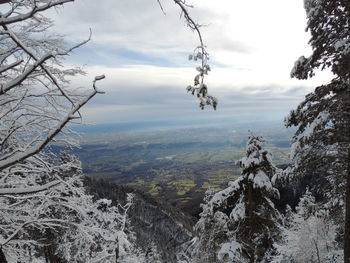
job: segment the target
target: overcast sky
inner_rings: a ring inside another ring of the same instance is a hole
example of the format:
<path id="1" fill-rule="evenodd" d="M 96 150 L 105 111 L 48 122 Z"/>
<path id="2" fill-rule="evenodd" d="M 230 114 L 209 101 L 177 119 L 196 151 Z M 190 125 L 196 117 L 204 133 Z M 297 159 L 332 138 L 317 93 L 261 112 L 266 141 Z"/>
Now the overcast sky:
<path id="1" fill-rule="evenodd" d="M 318 74 L 316 78 L 306 81 L 291 79 L 290 72 L 295 60 L 302 55 L 307 55 L 312 51 L 307 44 L 309 36 L 305 31 L 306 23 L 303 0 L 254 0 L 246 1 L 224 0 L 193 0 L 188 2 L 195 6 L 190 12 L 195 20 L 206 26 L 202 28 L 202 34 L 210 56 L 212 71 L 206 78 L 210 93 L 219 99 L 218 111 L 214 112 L 211 108 L 200 111 L 196 98 L 186 93 L 185 89 L 187 85 L 191 84 L 196 73 L 195 64 L 186 58 L 198 43 L 196 35 L 188 28 L 184 26 L 184 22 L 180 17 L 180 9 L 170 0 L 163 0 L 163 5 L 166 15 L 162 13 L 156 0 L 76 0 L 74 4 L 69 4 L 50 14 L 56 21 L 56 30 L 66 35 L 69 42 L 73 43 L 88 37 L 90 27 L 93 33 L 92 40 L 69 58 L 66 62 L 73 65 L 83 65 L 88 74 L 74 79 L 71 85 L 82 86 L 89 86 L 95 75 L 105 74 L 107 78 L 99 83 L 100 88 L 108 92 L 95 98 L 83 111 L 85 121 L 97 123 L 109 123 L 166 120 L 175 121 L 194 118 L 206 120 L 216 118 L 237 118 L 274 119 L 282 121 L 284 116 L 301 101 L 305 94 L 317 85 L 327 82 L 331 78 L 328 73 Z"/>

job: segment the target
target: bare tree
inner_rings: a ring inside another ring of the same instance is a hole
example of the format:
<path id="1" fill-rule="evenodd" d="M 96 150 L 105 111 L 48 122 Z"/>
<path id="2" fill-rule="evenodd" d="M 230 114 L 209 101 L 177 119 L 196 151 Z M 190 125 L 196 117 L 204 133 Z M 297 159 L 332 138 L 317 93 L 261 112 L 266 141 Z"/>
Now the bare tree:
<path id="1" fill-rule="evenodd" d="M 65 0 L 43 1 L 12 1 L 7 4 L 0 16 L 0 168 L 0 201 L 1 205 L 0 214 L 0 247 L 11 252 L 13 256 L 19 258 L 35 243 L 35 233 L 65 225 L 67 221 L 49 212 L 53 207 L 60 208 L 66 207 L 64 211 L 80 211 L 75 207 L 67 208 L 65 201 L 60 198 L 58 193 L 67 191 L 74 187 L 58 173 L 59 167 L 47 152 L 41 151 L 53 140 L 69 143 L 66 136 L 70 130 L 65 128 L 68 123 L 80 117 L 79 110 L 93 97 L 100 92 L 96 87 L 96 82 L 104 77 L 96 77 L 91 91 L 82 91 L 70 87 L 68 78 L 84 72 L 78 68 L 66 68 L 62 63 L 62 59 L 75 49 L 86 43 L 89 39 L 72 47 L 67 47 L 62 36 L 47 33 L 53 22 L 41 13 L 47 9 L 62 5 L 71 1 Z M 59 133 L 63 134 L 58 138 Z"/>

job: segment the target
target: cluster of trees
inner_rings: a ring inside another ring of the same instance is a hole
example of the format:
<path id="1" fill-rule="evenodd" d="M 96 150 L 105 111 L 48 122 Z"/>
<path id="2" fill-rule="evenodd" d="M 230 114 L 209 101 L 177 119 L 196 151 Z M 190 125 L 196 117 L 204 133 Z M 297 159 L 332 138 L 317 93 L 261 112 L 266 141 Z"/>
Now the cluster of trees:
<path id="1" fill-rule="evenodd" d="M 293 137 L 291 153 L 292 163 L 284 170 L 278 169 L 272 164 L 267 151 L 262 148 L 260 137 L 250 136 L 247 145 L 247 156 L 238 162 L 242 169 L 242 174 L 235 182 L 231 182 L 225 190 L 215 193 L 208 192 L 202 205 L 203 211 L 196 227 L 199 237 L 194 248 L 194 257 L 200 258 L 200 262 L 350 262 L 350 89 L 350 2 L 346 0 L 304 0 L 308 21 L 307 28 L 311 34 L 310 44 L 314 50 L 307 59 L 303 56 L 298 59 L 291 73 L 292 78 L 306 79 L 314 76 L 316 70 L 329 68 L 335 76 L 329 83 L 318 87 L 311 93 L 306 96 L 304 101 L 285 118 L 286 127 L 296 126 L 296 131 Z M 296 207 L 287 206 L 281 214 L 275 208 L 271 198 L 278 198 L 278 187 L 287 185 L 305 176 L 315 178 Z M 318 195 L 318 200 L 313 196 Z"/>
<path id="2" fill-rule="evenodd" d="M 194 243 L 191 254 L 194 262 L 245 262 L 249 263 L 262 262 L 273 262 L 277 263 L 284 262 L 341 262 L 343 257 L 342 244 L 344 237 L 344 210 L 339 208 L 334 201 L 336 196 L 329 200 L 329 185 L 320 185 L 317 180 L 312 186 L 313 193 L 317 191 L 322 192 L 320 200 L 316 200 L 311 191 L 307 188 L 305 194 L 301 197 L 297 206 L 292 208 L 287 204 L 281 211 L 276 208 L 275 203 L 280 197 L 279 184 L 289 182 L 293 179 L 285 177 L 296 176 L 293 172 L 294 165 L 283 170 L 273 165 L 271 153 L 263 147 L 264 139 L 259 136 L 250 135 L 247 143 L 246 156 L 236 163 L 242 168 L 242 175 L 233 182 L 230 182 L 227 188 L 216 193 L 211 190 L 208 190 L 201 206 L 203 210 L 195 227 L 198 236 Z M 344 192 L 338 192 L 338 197 Z M 299 195 L 292 197 L 299 199 Z M 295 200 L 289 200 L 292 204 Z M 336 201 L 341 202 L 342 198 Z"/>

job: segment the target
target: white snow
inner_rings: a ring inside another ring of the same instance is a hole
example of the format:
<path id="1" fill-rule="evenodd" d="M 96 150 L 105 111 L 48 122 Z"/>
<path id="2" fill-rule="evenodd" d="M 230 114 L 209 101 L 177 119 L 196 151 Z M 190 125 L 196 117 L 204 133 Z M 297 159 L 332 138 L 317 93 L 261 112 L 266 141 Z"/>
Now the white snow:
<path id="1" fill-rule="evenodd" d="M 273 188 L 271 182 L 269 178 L 263 171 L 259 170 L 255 176 L 254 175 L 253 187 L 256 188 L 262 188 L 271 189 Z"/>
<path id="2" fill-rule="evenodd" d="M 234 220 L 235 221 L 239 221 L 245 217 L 245 204 L 244 204 L 241 199 L 240 202 L 235 206 L 230 214 L 230 218 Z"/>
<path id="3" fill-rule="evenodd" d="M 233 193 L 239 189 L 240 187 L 239 182 L 244 178 L 240 177 L 239 178 L 232 182 L 231 180 L 229 183 L 229 187 L 228 187 L 225 189 L 216 193 L 215 194 L 210 201 L 209 204 L 213 206 L 214 205 L 219 205 L 225 202 L 227 197 L 228 197 Z"/>
<path id="4" fill-rule="evenodd" d="M 221 247 L 221 248 L 218 253 L 218 259 L 221 260 L 225 259 L 228 262 L 235 262 L 238 260 L 240 260 L 241 250 L 241 244 L 235 241 L 230 241 L 232 242 L 224 243 Z"/>

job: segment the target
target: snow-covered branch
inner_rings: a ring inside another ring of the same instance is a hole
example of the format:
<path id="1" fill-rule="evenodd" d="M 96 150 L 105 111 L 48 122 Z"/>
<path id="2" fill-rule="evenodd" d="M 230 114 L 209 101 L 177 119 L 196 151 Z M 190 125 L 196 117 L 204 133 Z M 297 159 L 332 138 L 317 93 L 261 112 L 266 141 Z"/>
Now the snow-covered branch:
<path id="1" fill-rule="evenodd" d="M 9 65 L 0 67 L 0 74 L 19 65 L 24 62 L 22 61 L 24 60 L 20 60 L 15 62 L 14 62 Z"/>
<path id="2" fill-rule="evenodd" d="M 17 37 L 15 33 L 10 30 L 6 25 L 2 25 L 5 30 L 4 33 L 8 34 L 15 44 L 25 52 L 30 58 L 35 59 L 33 60 L 37 62 L 32 66 L 23 74 L 18 77 L 13 81 L 11 81 L 10 85 L 6 85 L 1 89 L 0 94 L 1 96 L 1 92 L 5 92 L 10 89 L 22 83 L 29 75 L 31 73 L 39 66 L 44 72 L 51 80 L 53 84 L 57 87 L 64 97 L 74 105 L 74 103 L 70 97 L 66 92 L 61 86 L 51 72 L 44 66 L 44 62 L 49 59 L 53 58 L 57 56 L 65 56 L 75 49 L 80 47 L 90 41 L 91 37 L 91 30 L 90 35 L 88 39 L 78 44 L 66 51 L 62 52 L 52 52 L 43 56 L 42 58 L 38 58 L 34 53 L 30 51 L 28 47 Z"/>
<path id="3" fill-rule="evenodd" d="M 75 114 L 92 98 L 97 94 L 102 92 L 97 90 L 96 85 L 96 81 L 104 78 L 98 76 L 94 81 L 94 90 L 87 96 L 68 113 L 65 117 L 61 119 L 60 123 L 54 128 L 49 133 L 44 140 L 40 141 L 39 143 L 23 152 L 19 152 L 4 160 L 0 161 L 0 170 L 11 166 L 22 161 L 31 156 L 41 151 L 66 125 L 71 120 L 76 118 Z"/>
<path id="4" fill-rule="evenodd" d="M 199 100 L 199 107 L 203 110 L 206 105 L 211 105 L 215 111 L 218 103 L 218 99 L 208 94 L 208 88 L 204 81 L 205 76 L 208 75 L 211 69 L 208 63 L 209 59 L 209 55 L 206 49 L 200 29 L 201 25 L 195 22 L 190 15 L 187 9 L 193 6 L 188 5 L 185 0 L 174 0 L 175 4 L 179 6 L 181 10 L 181 13 L 185 20 L 187 26 L 197 34 L 199 41 L 199 45 L 194 49 L 193 54 L 189 55 L 189 60 L 200 61 L 202 65 L 196 68 L 198 72 L 194 79 L 194 86 L 190 85 L 186 88 L 187 92 L 197 96 Z"/>
<path id="5" fill-rule="evenodd" d="M 1 14 L 0 17 L 0 25 L 2 26 L 20 22 L 28 19 L 33 17 L 36 13 L 42 12 L 56 6 L 62 5 L 69 2 L 73 2 L 75 0 L 59 0 L 57 1 L 50 1 L 47 3 L 40 6 L 36 5 L 38 4 L 36 3 L 41 1 L 33 1 L 34 5 L 30 11 L 26 13 L 20 14 L 10 17 L 1 17 Z M 1 4 L 12 2 L 8 0 L 2 0 L 0 3 Z"/>
<path id="6" fill-rule="evenodd" d="M 11 195 L 28 194 L 32 194 L 44 191 L 61 183 L 59 182 L 61 181 L 54 181 L 43 185 L 36 186 L 32 187 L 18 188 L 0 188 L 0 195 Z"/>
<path id="7" fill-rule="evenodd" d="M 41 224 L 57 226 L 57 223 L 61 224 L 64 223 L 68 223 L 64 221 L 56 219 L 46 219 L 42 220 L 38 219 L 36 220 L 28 221 L 24 223 L 20 226 L 5 240 L 1 241 L 0 246 L 1 247 L 2 247 L 8 243 L 16 237 L 23 229 L 29 225 L 34 224 Z"/>

